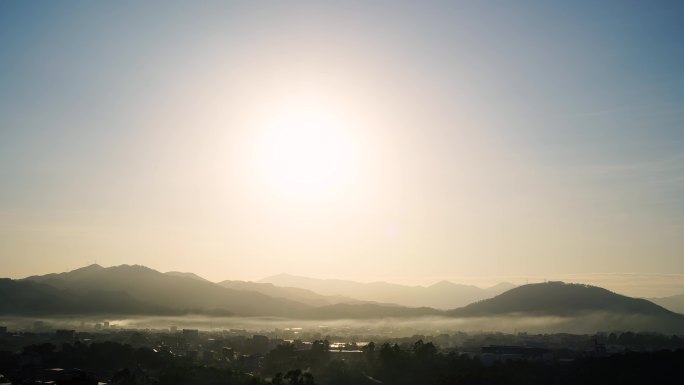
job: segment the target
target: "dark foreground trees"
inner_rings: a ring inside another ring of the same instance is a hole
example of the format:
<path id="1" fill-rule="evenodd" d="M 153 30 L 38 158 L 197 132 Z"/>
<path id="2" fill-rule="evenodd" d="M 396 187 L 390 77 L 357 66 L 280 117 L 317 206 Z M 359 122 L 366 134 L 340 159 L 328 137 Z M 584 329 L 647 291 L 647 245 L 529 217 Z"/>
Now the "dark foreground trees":
<path id="1" fill-rule="evenodd" d="M 340 385 L 387 384 L 391 385 L 434 384 L 462 384 L 466 385 L 489 384 L 515 385 L 578 384 L 679 384 L 684 366 L 684 350 L 671 351 L 667 350 L 651 352 L 632 352 L 610 356 L 580 355 L 572 361 L 549 360 L 539 361 L 517 359 L 496 361 L 487 365 L 479 359 L 456 353 L 439 353 L 433 344 L 419 341 L 409 347 L 385 344 L 378 348 L 370 347 L 356 359 L 348 360 L 331 359 L 323 365 L 307 367 L 319 385 Z"/>
<path id="2" fill-rule="evenodd" d="M 74 371 L 83 382 L 89 379 L 105 381 L 112 385 L 146 385 L 150 384 L 177 385 L 195 384 L 212 385 L 361 385 L 386 384 L 390 385 L 437 384 L 526 384 L 677 384 L 681 382 L 681 369 L 684 365 L 684 350 L 665 350 L 650 352 L 631 352 L 607 356 L 579 353 L 574 360 L 556 360 L 552 358 L 542 361 L 516 359 L 495 361 L 486 364 L 479 359 L 456 353 L 441 353 L 433 344 L 418 341 L 411 345 L 384 344 L 380 346 L 368 345 L 363 352 L 355 352 L 347 355 L 331 351 L 326 341 L 318 341 L 309 349 L 296 350 L 292 345 L 281 345 L 264 356 L 244 357 L 250 363 L 249 370 L 241 360 L 203 362 L 148 348 L 134 348 L 128 345 L 111 342 L 84 344 L 65 344 L 59 347 L 52 344 L 31 345 L 16 353 L 0 352 L 0 372 L 16 384 L 48 380 L 45 370 L 49 368 L 66 368 Z M 74 384 L 63 378 L 57 384 Z"/>

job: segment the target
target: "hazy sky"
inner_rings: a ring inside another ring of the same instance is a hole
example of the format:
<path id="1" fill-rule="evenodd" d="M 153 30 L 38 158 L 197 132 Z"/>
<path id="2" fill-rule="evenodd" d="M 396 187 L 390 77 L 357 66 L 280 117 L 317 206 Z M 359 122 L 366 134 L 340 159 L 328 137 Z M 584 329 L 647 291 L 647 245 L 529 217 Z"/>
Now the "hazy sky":
<path id="1" fill-rule="evenodd" d="M 67 2 L 2 1 L 0 11 L 0 275 L 16 277 L 76 268 L 95 261 L 106 266 L 133 262 L 161 270 L 191 271 L 212 279 L 256 279 L 278 273 L 416 283 L 448 278 L 534 277 L 616 273 L 684 274 L 684 4 L 679 1 L 574 1 L 564 5 L 548 1 L 332 2 Z"/>

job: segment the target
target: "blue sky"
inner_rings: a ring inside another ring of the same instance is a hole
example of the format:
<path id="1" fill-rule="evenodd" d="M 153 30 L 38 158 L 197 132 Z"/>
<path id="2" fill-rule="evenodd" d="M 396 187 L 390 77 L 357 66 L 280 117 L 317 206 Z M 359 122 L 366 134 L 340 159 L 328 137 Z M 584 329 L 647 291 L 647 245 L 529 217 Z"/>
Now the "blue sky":
<path id="1" fill-rule="evenodd" d="M 570 274 L 623 272 L 684 273 L 684 66 L 684 7 L 681 2 L 593 1 L 551 4 L 543 1 L 414 2 L 147 3 L 31 2 L 0 3 L 0 256 L 12 277 L 77 267 L 96 259 L 106 264 L 141 263 L 164 270 L 182 270 L 247 279 L 283 272 L 368 279 L 391 277 L 405 281 L 461 276 Z M 333 109 L 340 108 L 359 122 L 354 132 L 362 175 L 341 193 L 309 200 L 326 203 L 324 208 L 289 202 L 278 190 L 254 194 L 247 143 L 253 140 L 251 121 L 273 112 L 283 98 L 300 91 Z M 375 260 L 360 273 L 351 267 L 370 258 Z"/>

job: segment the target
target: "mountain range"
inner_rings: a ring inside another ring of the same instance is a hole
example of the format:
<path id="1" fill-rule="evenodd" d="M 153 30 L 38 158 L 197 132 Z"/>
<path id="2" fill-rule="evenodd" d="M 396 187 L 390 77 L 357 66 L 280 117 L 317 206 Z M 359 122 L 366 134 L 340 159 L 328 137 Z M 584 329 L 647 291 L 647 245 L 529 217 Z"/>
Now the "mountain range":
<path id="1" fill-rule="evenodd" d="M 647 300 L 620 295 L 603 288 L 589 285 L 558 282 L 547 282 L 525 285 L 512 289 L 495 297 L 470 304 L 464 307 L 445 312 L 451 317 L 509 317 L 513 316 L 534 317 L 538 319 L 555 318 L 556 326 L 566 328 L 583 324 L 589 324 L 593 327 L 607 327 L 626 330 L 656 330 L 680 333 L 684 330 L 684 315 L 675 313 Z"/>
<path id="2" fill-rule="evenodd" d="M 684 314 L 684 294 L 672 295 L 674 296 L 655 298 L 649 298 L 648 300 L 661 306 L 678 313 Z"/>
<path id="3" fill-rule="evenodd" d="M 64 273 L 33 276 L 20 280 L 0 279 L 0 315 L 31 316 L 72 315 L 176 315 L 191 314 L 281 317 L 295 319 L 361 319 L 395 317 L 431 317 L 469 319 L 480 319 L 503 317 L 553 317 L 565 319 L 565 323 L 590 322 L 592 328 L 607 329 L 619 326 L 625 330 L 684 331 L 684 317 L 647 300 L 623 296 L 599 287 L 558 282 L 522 285 L 460 307 L 444 310 L 425 306 L 409 307 L 397 304 L 373 302 L 339 294 L 363 294 L 361 287 L 368 288 L 367 298 L 390 300 L 397 298 L 408 304 L 433 292 L 438 297 L 465 287 L 471 292 L 482 296 L 480 289 L 445 282 L 426 287 L 414 287 L 382 283 L 364 284 L 338 280 L 318 280 L 283 275 L 267 279 L 294 285 L 305 283 L 318 285 L 325 290 L 321 293 L 302 287 L 281 286 L 268 282 L 226 281 L 213 283 L 191 273 L 162 273 L 146 267 L 125 265 L 105 268 L 97 264 Z M 399 293 L 405 293 L 410 298 L 398 298 Z M 443 299 L 434 299 L 432 303 L 445 303 Z M 502 290 L 500 285 L 491 291 Z"/>
<path id="4" fill-rule="evenodd" d="M 320 306 L 340 304 L 353 304 L 368 303 L 373 301 L 363 301 L 348 297 L 336 295 L 325 295 L 319 294 L 313 291 L 297 287 L 277 286 L 271 283 L 267 283 L 247 281 L 227 280 L 217 283 L 221 286 L 232 289 L 257 292 L 277 298 L 281 298 L 299 302 L 312 306 Z"/>
<path id="5" fill-rule="evenodd" d="M 102 310 L 97 306 L 91 306 L 100 296 L 118 294 L 120 310 L 107 307 L 108 313 L 133 314 L 136 310 L 145 315 L 166 314 L 197 314 L 251 316 L 269 316 L 293 318 L 327 319 L 438 315 L 440 311 L 429 308 L 407 308 L 394 305 L 385 305 L 349 300 L 358 303 L 357 307 L 350 308 L 341 300 L 307 292 L 303 289 L 285 288 L 280 291 L 267 284 L 258 284 L 227 282 L 220 284 L 213 283 L 193 274 L 173 272 L 165 274 L 143 266 L 124 265 L 105 268 L 98 265 L 92 265 L 64 273 L 28 277 L 23 280 L 6 282 L 6 290 L 0 294 L 12 303 L 20 303 L 25 296 L 23 283 L 34 283 L 31 290 L 46 294 L 44 302 L 58 302 L 71 296 L 84 304 L 80 309 L 83 313 L 92 314 Z M 76 313 L 73 308 L 38 307 L 31 308 L 30 314 L 61 314 Z M 28 306 L 23 305 L 15 309 L 7 308 L 3 309 L 4 314 L 24 314 Z M 244 290 L 249 287 L 259 290 Z M 259 291 L 270 292 L 271 296 Z"/>
<path id="6" fill-rule="evenodd" d="M 492 297 L 515 287 L 515 285 L 505 282 L 485 289 L 470 285 L 457 284 L 446 281 L 442 281 L 429 286 L 409 286 L 383 282 L 361 283 L 352 281 L 335 279 L 317 279 L 286 274 L 281 274 L 262 279 L 258 282 L 280 286 L 301 288 L 325 295 L 332 295 L 353 298 L 358 300 L 385 303 L 392 303 L 412 307 L 425 306 L 440 309 L 451 309 L 463 306 L 473 302 Z"/>
<path id="7" fill-rule="evenodd" d="M 171 313 L 203 313 L 254 316 L 260 315 L 291 316 L 307 311 L 308 306 L 297 302 L 278 299 L 259 293 L 227 289 L 208 281 L 199 279 L 195 276 L 173 274 L 165 274 L 143 266 L 135 266 L 124 265 L 106 268 L 96 265 L 91 265 L 83 268 L 64 273 L 28 277 L 22 281 L 44 284 L 57 289 L 85 294 L 92 297 L 97 293 L 121 293 L 135 301 L 160 307 Z"/>
<path id="8" fill-rule="evenodd" d="M 603 288 L 589 285 L 558 282 L 551 282 L 524 285 L 508 291 L 493 298 L 473 303 L 461 308 L 448 311 L 448 314 L 456 316 L 487 316 L 518 313 L 523 313 L 529 315 L 552 315 L 556 316 L 573 315 L 580 311 L 598 311 L 629 314 L 638 314 L 659 316 L 671 316 L 676 314 L 647 300 L 620 295 Z"/>

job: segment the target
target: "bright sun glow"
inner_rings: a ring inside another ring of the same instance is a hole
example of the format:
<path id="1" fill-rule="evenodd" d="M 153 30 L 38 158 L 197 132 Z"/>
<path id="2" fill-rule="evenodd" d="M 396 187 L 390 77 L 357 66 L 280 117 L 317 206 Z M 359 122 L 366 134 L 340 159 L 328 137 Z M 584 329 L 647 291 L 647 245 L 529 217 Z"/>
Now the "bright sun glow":
<path id="1" fill-rule="evenodd" d="M 351 127 L 343 121 L 340 116 L 325 110 L 311 106 L 301 108 L 289 109 L 274 116 L 264 125 L 259 143 L 260 148 L 259 153 L 263 181 L 269 185 L 279 194 L 312 202 L 336 199 L 343 195 L 351 183 L 356 167 L 355 147 L 351 137 Z"/>

